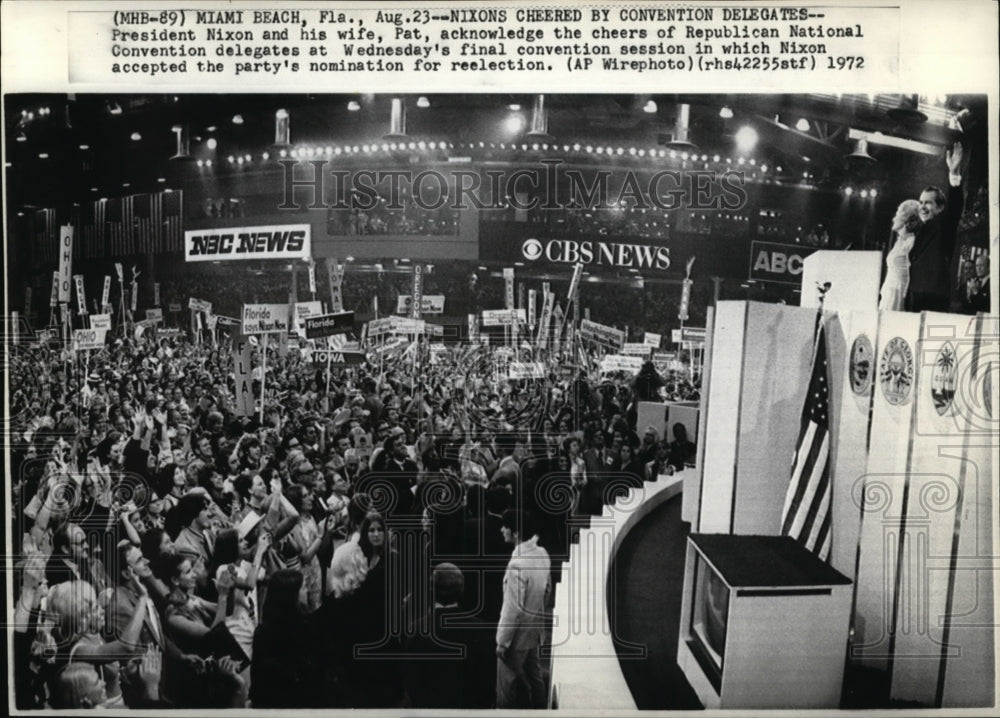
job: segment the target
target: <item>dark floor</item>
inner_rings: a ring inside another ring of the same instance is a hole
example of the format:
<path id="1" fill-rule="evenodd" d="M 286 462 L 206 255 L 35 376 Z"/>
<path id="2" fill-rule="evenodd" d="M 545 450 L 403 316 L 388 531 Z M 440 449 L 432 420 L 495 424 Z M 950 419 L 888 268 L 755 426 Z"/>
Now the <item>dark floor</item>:
<path id="1" fill-rule="evenodd" d="M 694 710 L 702 707 L 676 662 L 686 543 L 688 528 L 680 519 L 682 497 L 678 495 L 666 502 L 640 521 L 624 539 L 611 568 L 616 587 L 609 591 L 608 602 L 613 634 L 619 644 L 619 658 L 624 676 L 639 710 Z M 636 656 L 636 647 L 645 647 L 645 657 Z"/>

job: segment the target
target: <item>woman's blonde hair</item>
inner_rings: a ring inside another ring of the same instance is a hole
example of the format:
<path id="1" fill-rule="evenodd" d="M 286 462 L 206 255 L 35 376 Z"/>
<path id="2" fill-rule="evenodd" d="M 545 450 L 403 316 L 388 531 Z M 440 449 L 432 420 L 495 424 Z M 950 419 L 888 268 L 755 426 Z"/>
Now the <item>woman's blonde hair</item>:
<path id="1" fill-rule="evenodd" d="M 919 214 L 920 204 L 917 200 L 909 199 L 903 201 L 897 209 L 897 214 L 903 218 L 903 229 L 908 233 L 914 233 L 919 229 L 922 224 Z"/>
<path id="2" fill-rule="evenodd" d="M 76 580 L 62 582 L 51 587 L 47 599 L 47 611 L 55 621 L 55 637 L 59 643 L 71 642 L 89 630 L 92 613 L 97 600 L 96 592 L 93 586 L 85 581 Z"/>
<path id="3" fill-rule="evenodd" d="M 328 586 L 337 598 L 353 593 L 363 582 L 367 574 L 368 568 L 368 561 L 358 543 L 350 541 L 335 549 L 328 575 Z"/>

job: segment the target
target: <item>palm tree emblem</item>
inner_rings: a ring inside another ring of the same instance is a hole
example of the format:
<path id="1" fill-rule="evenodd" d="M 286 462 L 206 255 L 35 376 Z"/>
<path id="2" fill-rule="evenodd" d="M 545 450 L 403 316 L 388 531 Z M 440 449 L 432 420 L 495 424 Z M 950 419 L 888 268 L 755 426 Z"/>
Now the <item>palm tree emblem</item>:
<path id="1" fill-rule="evenodd" d="M 946 343 L 940 350 L 935 360 L 931 384 L 931 394 L 937 414 L 943 415 L 947 412 L 952 403 L 955 393 L 955 370 L 957 358 L 955 349 L 950 343 Z"/>

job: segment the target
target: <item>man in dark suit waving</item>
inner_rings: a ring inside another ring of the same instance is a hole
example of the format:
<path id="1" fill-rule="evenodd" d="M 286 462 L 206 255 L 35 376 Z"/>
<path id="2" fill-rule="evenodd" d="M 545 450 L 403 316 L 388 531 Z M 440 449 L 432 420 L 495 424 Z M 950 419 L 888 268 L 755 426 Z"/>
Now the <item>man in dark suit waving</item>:
<path id="1" fill-rule="evenodd" d="M 932 186 L 927 188 L 921 193 L 919 214 L 923 225 L 918 232 L 910 256 L 910 275 L 908 309 L 915 312 L 926 311 L 948 312 L 950 292 L 949 280 L 958 224 L 963 208 L 964 202 L 960 169 L 963 156 L 963 148 L 961 142 L 956 142 L 953 149 L 945 153 L 949 172 L 949 189 L 947 195 L 940 189 Z"/>

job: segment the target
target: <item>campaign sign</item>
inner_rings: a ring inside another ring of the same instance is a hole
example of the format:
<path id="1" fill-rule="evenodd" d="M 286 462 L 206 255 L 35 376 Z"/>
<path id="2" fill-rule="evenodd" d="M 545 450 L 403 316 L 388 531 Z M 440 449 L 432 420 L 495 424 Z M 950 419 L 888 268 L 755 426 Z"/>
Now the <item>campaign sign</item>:
<path id="1" fill-rule="evenodd" d="M 706 328 L 702 327 L 683 327 L 681 330 L 681 342 L 700 343 L 704 343 L 706 336 Z"/>
<path id="2" fill-rule="evenodd" d="M 421 314 L 442 314 L 444 311 L 445 295 L 422 295 L 421 300 Z M 406 294 L 398 295 L 396 313 L 399 314 L 409 315 L 412 310 L 412 300 L 410 295 Z"/>
<path id="3" fill-rule="evenodd" d="M 244 304 L 242 314 L 242 334 L 283 333 L 287 334 L 289 330 L 288 304 Z"/>
<path id="4" fill-rule="evenodd" d="M 102 330 L 106 331 L 111 329 L 111 314 L 94 314 L 90 316 L 90 329 L 95 330 Z"/>
<path id="5" fill-rule="evenodd" d="M 305 334 L 307 339 L 313 339 L 347 333 L 353 330 L 354 322 L 354 311 L 308 317 L 305 320 Z"/>
<path id="6" fill-rule="evenodd" d="M 154 323 L 163 322 L 163 316 L 162 309 L 158 308 L 150 308 L 146 310 L 146 319 Z"/>
<path id="7" fill-rule="evenodd" d="M 318 363 L 334 365 L 356 365 L 365 362 L 365 354 L 361 352 L 342 351 L 325 349 L 318 349 L 312 352 L 314 362 Z"/>
<path id="8" fill-rule="evenodd" d="M 644 335 L 643 343 L 652 348 L 658 349 L 662 340 L 662 335 L 658 333 L 647 332 Z"/>
<path id="9" fill-rule="evenodd" d="M 92 329 L 76 329 L 73 333 L 73 348 L 75 351 L 88 350 L 103 349 L 105 344 L 106 330 Z"/>
<path id="10" fill-rule="evenodd" d="M 231 327 L 241 326 L 241 321 L 238 319 L 230 317 L 223 315 L 212 315 L 216 318 L 218 326 L 233 326 Z"/>
<path id="11" fill-rule="evenodd" d="M 282 259 L 303 259 L 311 256 L 311 226 L 307 224 L 260 226 L 190 230 L 185 232 L 185 262 L 227 260 Z"/>
<path id="12" fill-rule="evenodd" d="M 500 310 L 482 310 L 482 326 L 509 326 L 517 323 L 526 321 L 526 313 L 524 309 L 504 309 Z"/>
<path id="13" fill-rule="evenodd" d="M 638 373 L 641 369 L 644 362 L 642 358 L 633 356 L 615 355 L 608 355 L 601 360 L 601 371 L 605 373 L 620 371 L 634 373 Z"/>
<path id="14" fill-rule="evenodd" d="M 585 319 L 580 321 L 579 332 L 581 337 L 586 339 L 611 345 L 619 348 L 623 346 L 625 342 L 625 332 L 616 328 L 604 325 Z"/>
<path id="15" fill-rule="evenodd" d="M 168 305 L 168 311 L 173 312 L 181 312 L 181 304 L 176 302 L 169 302 Z"/>
<path id="16" fill-rule="evenodd" d="M 210 302 L 194 298 L 189 298 L 189 309 L 196 311 L 202 311 L 207 314 L 211 314 L 213 304 Z"/>
<path id="17" fill-rule="evenodd" d="M 652 348 L 648 345 L 644 343 L 625 343 L 622 350 L 623 355 L 636 356 L 648 357 Z"/>

